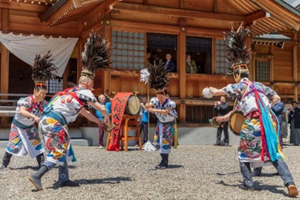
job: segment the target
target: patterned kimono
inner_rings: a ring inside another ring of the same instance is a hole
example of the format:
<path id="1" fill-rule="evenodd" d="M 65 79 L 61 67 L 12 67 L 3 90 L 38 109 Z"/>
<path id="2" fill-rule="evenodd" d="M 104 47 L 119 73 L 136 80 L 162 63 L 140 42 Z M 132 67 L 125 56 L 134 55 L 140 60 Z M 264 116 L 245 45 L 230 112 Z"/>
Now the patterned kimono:
<path id="1" fill-rule="evenodd" d="M 169 154 L 171 150 L 171 147 L 173 142 L 175 130 L 174 128 L 175 120 L 177 117 L 176 106 L 175 102 L 167 98 L 163 104 L 160 103 L 156 97 L 155 97 L 151 99 L 150 103 L 152 103 L 154 109 L 170 109 L 171 107 L 171 111 L 166 115 L 164 115 L 160 113 L 155 113 L 156 116 L 158 120 L 156 128 L 156 132 L 154 138 L 154 145 L 156 145 L 160 150 L 160 154 Z"/>
<path id="2" fill-rule="evenodd" d="M 27 111 L 39 117 L 47 103 L 45 100 L 36 104 L 34 96 L 28 96 L 28 97 L 20 99 L 17 103 L 16 113 L 13 120 L 10 131 L 9 142 L 6 149 L 6 152 L 18 156 L 24 156 L 29 154 L 31 158 L 34 158 L 40 154 L 44 152 L 39 135 L 38 134 L 34 119 L 32 118 L 28 118 L 20 114 L 19 111 L 20 107 L 23 106 L 25 107 Z"/>
<path id="3" fill-rule="evenodd" d="M 39 124 L 39 128 L 41 132 L 44 137 L 45 142 L 45 146 L 47 153 L 47 160 L 53 163 L 62 165 L 66 162 L 68 162 L 75 159 L 73 150 L 70 145 L 70 141 L 71 139 L 68 133 L 67 125 L 71 122 L 75 121 L 82 108 L 87 105 L 88 102 L 95 102 L 97 101 L 95 97 L 91 91 L 84 88 L 74 87 L 75 88 L 68 89 L 58 94 L 52 98 L 48 105 L 43 112 L 42 117 Z"/>
<path id="4" fill-rule="evenodd" d="M 254 89 L 255 90 L 266 107 L 270 109 L 271 105 L 270 98 L 277 93 L 270 88 L 258 82 L 250 82 L 247 78 L 243 78 L 239 83 L 235 84 L 230 84 L 223 88 L 223 89 L 227 94 L 229 96 L 237 99 L 236 110 L 241 110 L 246 118 L 242 127 L 240 135 L 240 140 L 238 150 L 238 158 L 240 162 L 258 162 L 254 165 L 258 166 L 262 166 L 262 160 L 264 161 L 271 160 L 267 154 L 261 155 L 262 148 L 267 148 L 262 146 L 261 128 L 263 124 L 260 119 L 259 108 L 257 105 L 257 100 L 255 97 Z M 276 121 L 277 119 L 272 116 L 270 111 L 268 115 L 272 118 L 271 122 L 274 127 L 276 127 Z"/>

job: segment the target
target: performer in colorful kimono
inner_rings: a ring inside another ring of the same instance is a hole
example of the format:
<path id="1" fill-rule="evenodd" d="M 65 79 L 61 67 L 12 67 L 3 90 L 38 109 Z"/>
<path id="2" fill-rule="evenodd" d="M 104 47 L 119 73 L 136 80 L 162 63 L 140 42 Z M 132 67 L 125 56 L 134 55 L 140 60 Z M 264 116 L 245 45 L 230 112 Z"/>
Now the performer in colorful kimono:
<path id="1" fill-rule="evenodd" d="M 280 133 L 280 129 L 282 121 L 282 114 L 284 110 L 284 103 L 280 101 L 280 102 L 277 103 L 271 107 L 272 110 L 276 116 L 278 120 L 278 126 L 279 124 L 278 130 Z M 256 167 L 258 168 L 254 168 L 252 172 L 252 176 L 261 176 L 262 168 L 263 167 Z M 279 138 L 281 146 L 283 145 L 283 142 L 282 135 L 283 134 L 279 133 L 280 134 L 280 138 Z M 273 175 L 279 175 L 278 171 L 276 174 Z"/>
<path id="2" fill-rule="evenodd" d="M 176 110 L 176 105 L 174 101 L 170 100 L 167 96 L 167 91 L 165 87 L 168 81 L 168 72 L 166 66 L 162 65 L 149 65 L 148 69 L 150 74 L 149 80 L 149 84 L 150 88 L 154 88 L 156 91 L 156 97 L 152 98 L 149 104 L 146 104 L 146 108 L 150 112 L 155 114 L 158 120 L 157 122 L 156 131 L 154 138 L 154 145 L 159 148 L 159 152 L 162 158 L 160 163 L 156 167 L 156 169 L 163 169 L 168 168 L 168 164 L 169 156 L 171 149 L 173 143 L 175 130 L 174 126 L 176 122 L 177 115 Z"/>
<path id="3" fill-rule="evenodd" d="M 59 165 L 59 176 L 58 183 L 62 186 L 79 186 L 79 184 L 73 181 L 69 180 L 68 163 L 70 160 L 74 160 L 74 152 L 70 143 L 70 137 L 67 126 L 69 123 L 75 121 L 78 115 L 81 114 L 89 120 L 94 122 L 99 125 L 100 121 L 84 107 L 91 106 L 101 112 L 108 124 L 110 124 L 110 120 L 105 108 L 98 103 L 94 95 L 91 91 L 94 85 L 94 78 L 96 70 L 99 68 L 107 69 L 111 63 L 109 59 L 111 51 L 107 42 L 94 32 L 93 31 L 85 45 L 84 51 L 82 54 L 82 71 L 78 82 L 78 86 L 60 92 L 53 96 L 43 113 L 39 125 L 39 130 L 42 134 L 44 138 L 47 155 L 46 161 L 42 165 L 38 172 L 37 172 L 28 178 L 36 188 L 38 190 L 42 190 L 41 177 L 47 172 L 52 169 L 55 165 Z"/>
<path id="4" fill-rule="evenodd" d="M 291 174 L 286 163 L 284 161 L 284 156 L 281 151 L 280 138 L 278 127 L 278 121 L 275 115 L 271 110 L 271 107 L 280 102 L 280 97 L 270 88 L 258 82 L 249 81 L 249 74 L 248 65 L 250 58 L 246 45 L 244 46 L 245 39 L 249 33 L 249 30 L 245 29 L 241 25 L 237 31 L 232 29 L 231 32 L 225 34 L 225 39 L 227 42 L 226 55 L 227 53 L 227 60 L 231 65 L 230 71 L 232 74 L 237 84 L 230 84 L 220 90 L 212 87 L 203 89 L 203 95 L 206 97 L 219 96 L 227 94 L 229 96 L 236 99 L 236 103 L 235 110 L 242 110 L 245 120 L 240 133 L 240 141 L 238 149 L 238 158 L 243 179 L 243 183 L 239 188 L 246 190 L 254 190 L 253 180 L 252 178 L 250 164 L 254 167 L 263 166 L 265 162 L 271 162 L 278 171 L 280 176 L 284 182 L 284 185 L 288 188 L 289 196 L 294 197 L 298 195 L 298 192 Z M 228 121 L 233 111 L 225 115 L 216 119 L 218 123 Z"/>
<path id="5" fill-rule="evenodd" d="M 35 83 L 34 94 L 30 96 L 20 99 L 17 103 L 16 113 L 13 119 L 10 132 L 9 141 L 3 158 L 1 170 L 7 168 L 13 155 L 20 156 L 25 156 L 29 154 L 31 158 L 36 158 L 39 168 L 44 161 L 44 150 L 42 146 L 41 142 L 35 123 L 38 123 L 40 120 L 40 115 L 47 103 L 44 99 L 46 95 L 47 89 L 46 84 L 48 80 L 55 77 L 51 72 L 56 71 L 56 67 L 52 63 L 50 51 L 44 56 L 38 54 L 34 61 L 32 68 L 32 77 Z"/>

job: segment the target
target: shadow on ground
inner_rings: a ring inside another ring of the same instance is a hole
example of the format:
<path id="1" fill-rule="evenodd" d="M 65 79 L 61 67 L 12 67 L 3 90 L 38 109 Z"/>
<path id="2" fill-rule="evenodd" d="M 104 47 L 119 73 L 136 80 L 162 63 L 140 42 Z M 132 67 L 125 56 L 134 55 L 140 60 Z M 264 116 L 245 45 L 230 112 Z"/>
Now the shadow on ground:
<path id="1" fill-rule="evenodd" d="M 240 172 L 233 172 L 231 173 L 215 173 L 219 176 L 231 175 L 236 174 L 240 174 Z"/>
<path id="2" fill-rule="evenodd" d="M 154 165 L 152 169 L 149 169 L 149 171 L 154 170 L 166 170 L 180 168 L 184 168 L 184 166 L 182 165 L 168 165 L 168 168 L 164 169 L 155 169 L 155 167 Z"/>
<path id="3" fill-rule="evenodd" d="M 80 179 L 74 180 L 75 182 L 81 184 L 79 185 L 84 185 L 101 184 L 118 184 L 125 181 L 131 181 L 133 180 L 129 177 L 111 177 L 113 178 L 97 179 Z M 61 188 L 59 182 L 55 182 L 52 187 L 48 187 L 47 189 L 57 189 Z"/>
<path id="4" fill-rule="evenodd" d="M 271 192 L 271 193 L 275 193 L 285 195 L 283 196 L 288 196 L 288 192 L 287 194 L 283 189 L 282 191 L 283 187 L 284 186 L 274 185 L 269 185 L 261 184 L 260 182 L 254 181 L 254 192 L 257 192 L 267 190 Z M 233 187 L 237 187 L 241 185 L 242 183 L 241 181 L 240 184 L 228 184 L 223 181 L 221 181 L 215 184 L 220 184 L 226 186 Z M 238 189 L 242 191 L 242 189 L 238 188 Z M 281 189 L 276 189 L 279 188 Z"/>
<path id="5" fill-rule="evenodd" d="M 24 170 L 31 169 L 36 171 L 40 168 L 37 166 L 23 166 L 25 167 L 21 167 L 15 168 L 9 167 L 9 169 L 14 170 Z M 77 167 L 74 165 L 69 165 L 68 168 L 70 169 L 74 169 Z M 58 168 L 58 166 L 56 166 L 53 168 Z"/>

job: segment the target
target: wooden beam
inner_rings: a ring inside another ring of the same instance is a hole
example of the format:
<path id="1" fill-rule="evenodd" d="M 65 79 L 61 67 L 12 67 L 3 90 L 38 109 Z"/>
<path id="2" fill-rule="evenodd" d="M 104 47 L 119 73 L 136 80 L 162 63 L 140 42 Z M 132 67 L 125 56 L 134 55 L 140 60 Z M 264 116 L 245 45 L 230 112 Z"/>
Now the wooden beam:
<path id="1" fill-rule="evenodd" d="M 274 57 L 274 55 L 270 54 L 256 54 L 256 58 L 265 59 L 273 59 Z"/>
<path id="2" fill-rule="evenodd" d="M 298 81 L 297 76 L 298 78 L 297 72 L 298 74 L 297 65 L 298 58 L 298 54 L 297 47 L 298 49 L 297 40 L 297 31 L 294 31 L 293 34 L 293 39 L 294 43 L 293 50 L 293 78 L 294 82 L 297 82 Z M 298 101 L 298 88 L 297 84 L 295 84 L 294 89 L 294 96 L 295 94 L 294 99 L 296 101 Z"/>
<path id="3" fill-rule="evenodd" d="M 16 33 L 40 35 L 50 35 L 54 36 L 71 37 L 77 37 L 80 35 L 79 31 L 78 26 L 75 28 L 67 27 L 63 26 L 66 24 L 64 24 L 49 28 L 49 27 L 45 25 L 43 26 L 37 26 L 33 24 L 15 23 L 10 23 L 10 31 Z"/>
<path id="4" fill-rule="evenodd" d="M 180 31 L 180 27 L 176 26 L 168 25 L 156 24 L 142 23 L 138 22 L 126 21 L 110 19 L 110 25 L 113 26 L 125 27 L 129 32 L 130 28 L 135 28 L 140 29 L 146 31 L 150 31 L 148 32 L 154 31 L 157 33 L 163 33 L 178 34 Z"/>
<path id="5" fill-rule="evenodd" d="M 44 13 L 40 16 L 40 20 L 43 22 L 47 20 L 56 12 L 66 3 L 69 1 L 67 0 L 60 0 L 57 2 L 52 6 Z"/>
<path id="6" fill-rule="evenodd" d="M 81 19 L 83 24 L 83 29 L 86 30 L 90 30 L 91 28 L 92 27 L 96 25 L 97 26 L 101 25 L 101 23 L 105 23 L 105 21 L 103 21 L 105 17 L 105 15 L 102 11 L 101 13 L 98 14 L 100 15 L 96 15 L 88 20 L 83 21 L 82 17 Z"/>
<path id="7" fill-rule="evenodd" d="M 3 8 L 1 14 L 1 18 L 2 18 L 1 22 L 2 32 L 5 33 L 9 33 L 9 9 L 7 8 Z"/>
<path id="8" fill-rule="evenodd" d="M 158 33 L 175 34 L 179 34 L 181 30 L 181 27 L 172 25 L 156 24 L 138 22 L 126 21 L 121 20 L 109 19 L 109 22 L 111 26 L 116 27 L 124 27 L 124 31 L 130 31 L 132 27 L 133 29 L 140 30 L 140 32 L 154 32 Z M 195 28 L 193 27 L 185 27 L 185 31 L 187 35 L 206 37 L 215 37 L 224 39 L 223 38 L 223 32 L 227 31 L 229 30 L 214 29 Z"/>
<path id="9" fill-rule="evenodd" d="M 218 11 L 218 0 L 214 0 L 213 7 L 214 5 L 214 12 L 217 13 Z"/>
<path id="10" fill-rule="evenodd" d="M 88 28 L 90 29 L 83 30 L 80 34 L 81 38 L 87 38 L 88 37 L 90 32 L 91 32 L 91 30 L 101 29 L 103 25 L 103 23 L 97 23 L 99 24 L 95 24 L 92 26 Z"/>
<path id="11" fill-rule="evenodd" d="M 32 4 L 27 3 L 11 2 L 11 0 L 8 4 L 8 2 L 0 2 L 0 7 L 5 8 L 9 8 L 11 10 L 20 10 L 25 11 L 38 12 L 42 13 L 49 9 L 50 5 L 48 6 L 44 5 Z"/>
<path id="12" fill-rule="evenodd" d="M 246 5 L 244 7 L 243 2 L 240 6 L 239 4 L 239 1 L 233 0 L 229 0 L 230 5 L 231 4 L 238 10 L 242 13 L 249 13 L 249 11 Z"/>
<path id="13" fill-rule="evenodd" d="M 84 14 L 79 14 L 77 15 L 69 16 L 68 14 L 68 16 L 63 18 L 54 24 L 52 25 L 54 26 L 58 26 L 56 25 L 67 23 L 71 21 L 79 21 L 79 25 L 80 24 L 81 18 Z M 80 31 L 80 28 L 79 29 Z"/>
<path id="14" fill-rule="evenodd" d="M 216 39 L 214 38 L 212 38 L 212 74 L 216 74 Z"/>
<path id="15" fill-rule="evenodd" d="M 272 23 L 270 19 L 266 19 L 266 18 L 260 21 L 262 24 L 265 24 L 272 28 L 272 29 L 276 31 L 284 29 L 283 28 L 283 26 L 273 23 Z"/>
<path id="16" fill-rule="evenodd" d="M 50 24 L 49 25 L 50 27 L 57 23 L 57 22 L 70 12 L 74 9 L 76 8 L 74 2 L 68 0 L 62 4 L 59 9 L 58 9 L 54 11 L 50 11 L 53 12 L 49 17 L 47 13 L 47 18 L 46 22 Z"/>
<path id="17" fill-rule="evenodd" d="M 186 33 L 183 31 L 181 31 L 178 36 L 178 49 L 177 54 L 178 62 L 177 71 L 179 74 L 179 95 L 180 99 L 185 99 L 186 95 Z M 185 122 L 186 120 L 186 108 L 185 104 L 180 104 L 180 116 L 179 118 L 180 122 Z"/>
<path id="18" fill-rule="evenodd" d="M 274 72 L 275 74 L 274 67 L 274 56 L 270 59 L 269 64 L 270 62 L 270 76 L 271 88 L 274 89 Z M 273 55 L 274 55 L 274 45 L 270 45 L 270 54 Z"/>
<path id="19" fill-rule="evenodd" d="M 180 2 L 180 9 L 184 9 L 184 0 L 179 0 Z"/>
<path id="20" fill-rule="evenodd" d="M 179 74 L 179 83 L 180 87 L 179 91 L 180 91 L 179 97 L 182 99 L 184 99 L 186 95 L 186 33 L 183 31 L 179 33 L 178 38 L 178 57 L 177 55 L 178 61 L 177 71 Z"/>
<path id="21" fill-rule="evenodd" d="M 228 30 L 227 28 L 226 30 L 220 29 L 212 29 L 198 28 L 190 27 L 186 27 L 186 31 L 187 35 L 202 37 L 210 37 L 214 38 L 223 39 L 224 37 L 224 32 L 227 32 Z"/>
<path id="22" fill-rule="evenodd" d="M 9 52 L 7 48 L 2 44 L 1 47 L 1 83 L 0 92 L 3 93 L 8 93 L 9 91 Z M 2 32 L 4 33 L 8 33 L 9 31 L 9 9 L 7 8 L 3 8 L 1 14 L 1 20 Z M 5 98 L 7 98 L 6 96 Z"/>
<path id="23" fill-rule="evenodd" d="M 254 3 L 264 10 L 265 10 L 271 14 L 271 17 L 284 24 L 290 28 L 292 29 L 299 30 L 300 25 L 299 20 L 300 22 L 300 17 L 296 18 L 294 18 L 288 13 L 291 13 L 287 11 L 281 7 L 274 1 L 270 1 L 254 0 L 250 0 Z"/>
<path id="24" fill-rule="evenodd" d="M 226 14 L 210 12 L 187 10 L 171 8 L 159 7 L 157 6 L 147 5 L 128 3 L 122 3 L 124 2 L 117 4 L 114 8 L 114 10 L 128 10 L 134 13 L 137 12 L 145 12 L 153 14 L 160 14 L 179 17 L 190 18 L 197 18 L 208 19 L 225 21 L 236 22 L 240 22 L 244 20 L 244 16 L 240 15 Z"/>
<path id="25" fill-rule="evenodd" d="M 76 45 L 77 45 L 78 52 L 77 53 L 77 80 L 78 82 L 80 75 L 81 77 L 82 63 L 82 59 L 81 54 L 84 48 L 84 43 L 86 42 L 82 39 L 80 39 L 78 40 Z"/>
<path id="26" fill-rule="evenodd" d="M 1 93 L 9 93 L 9 52 L 5 46 L 3 45 L 1 45 L 1 89 Z"/>
<path id="27" fill-rule="evenodd" d="M 254 49 L 255 45 L 253 43 L 251 46 L 251 49 L 253 49 L 252 52 L 251 61 L 252 65 L 252 69 L 250 69 L 250 74 L 252 74 L 252 77 L 250 75 L 251 80 L 255 81 L 256 79 L 256 53 Z M 252 70 L 252 73 L 251 72 Z"/>
<path id="28" fill-rule="evenodd" d="M 253 13 L 246 16 L 244 20 L 244 23 L 245 21 L 246 25 L 250 25 L 251 24 L 255 21 L 262 19 L 266 17 L 270 17 L 270 14 L 264 11 L 259 11 L 254 13 Z"/>
<path id="29" fill-rule="evenodd" d="M 109 70 L 105 70 L 103 76 L 103 92 L 108 93 L 106 94 L 110 94 L 112 92 L 111 89 L 111 82 L 110 84 L 111 78 L 111 71 Z M 102 34 L 104 38 L 110 42 L 111 45 L 112 43 L 111 44 L 112 38 L 112 30 L 111 26 L 106 24 L 106 26 L 105 24 L 103 28 L 103 32 Z M 112 59 L 111 57 L 110 59 Z"/>
<path id="30" fill-rule="evenodd" d="M 118 0 L 106 0 L 99 5 L 84 16 L 82 18 L 83 23 L 89 20 L 95 16 L 101 16 L 101 12 L 102 12 L 106 9 L 108 9 L 110 11 L 111 8 L 109 7 L 113 7 L 115 5 L 120 1 Z"/>

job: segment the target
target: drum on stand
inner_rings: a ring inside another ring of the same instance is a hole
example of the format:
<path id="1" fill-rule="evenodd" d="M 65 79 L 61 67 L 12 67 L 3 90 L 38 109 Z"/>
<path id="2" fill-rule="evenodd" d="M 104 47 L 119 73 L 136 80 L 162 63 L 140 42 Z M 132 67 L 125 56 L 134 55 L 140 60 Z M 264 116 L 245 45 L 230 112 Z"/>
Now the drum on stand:
<path id="1" fill-rule="evenodd" d="M 130 115 L 134 115 L 139 114 L 140 108 L 141 104 L 140 106 L 140 101 L 138 97 L 134 95 L 131 95 L 128 99 L 126 104 L 125 113 Z"/>

